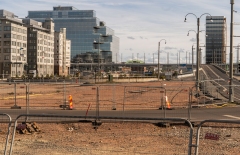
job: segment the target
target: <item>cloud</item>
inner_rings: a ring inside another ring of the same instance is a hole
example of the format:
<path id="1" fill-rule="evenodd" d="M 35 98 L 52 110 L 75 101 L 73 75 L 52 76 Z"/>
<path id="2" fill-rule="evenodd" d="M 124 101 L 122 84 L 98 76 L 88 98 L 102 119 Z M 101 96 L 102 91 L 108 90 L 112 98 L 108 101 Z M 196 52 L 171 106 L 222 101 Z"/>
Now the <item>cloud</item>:
<path id="1" fill-rule="evenodd" d="M 174 47 L 170 47 L 168 46 L 163 49 L 168 50 L 169 50 L 178 49 Z"/>
<path id="2" fill-rule="evenodd" d="M 134 40 L 135 38 L 130 36 L 126 38 Z"/>
<path id="3" fill-rule="evenodd" d="M 140 39 L 148 39 L 148 38 L 141 36 L 140 35 Z"/>
<path id="4" fill-rule="evenodd" d="M 183 53 L 184 53 L 185 49 L 179 49 L 178 52 Z"/>
<path id="5" fill-rule="evenodd" d="M 191 38 L 190 41 L 192 42 L 196 42 L 196 39 L 195 38 Z"/>
<path id="6" fill-rule="evenodd" d="M 124 50 L 128 51 L 133 51 L 133 49 L 131 48 L 129 48 Z"/>

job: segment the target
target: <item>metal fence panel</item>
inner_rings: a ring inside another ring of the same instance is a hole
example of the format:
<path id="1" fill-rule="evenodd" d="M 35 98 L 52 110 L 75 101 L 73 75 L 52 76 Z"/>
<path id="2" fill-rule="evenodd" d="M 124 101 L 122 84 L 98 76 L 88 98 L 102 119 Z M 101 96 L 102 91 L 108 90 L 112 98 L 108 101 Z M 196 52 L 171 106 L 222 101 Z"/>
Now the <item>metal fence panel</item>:
<path id="1" fill-rule="evenodd" d="M 197 142 L 198 150 L 194 153 L 199 155 L 210 154 L 214 155 L 221 154 L 227 155 L 238 154 L 240 151 L 239 145 L 240 137 L 240 121 L 218 120 L 210 120 L 210 122 L 207 121 L 203 124 L 200 123 L 200 126 L 198 127 L 199 131 L 197 135 L 198 141 Z"/>
<path id="2" fill-rule="evenodd" d="M 25 87 L 26 89 L 26 87 L 24 83 L 12 82 L 8 83 L 0 83 L 1 90 L 0 93 L 0 97 L 1 101 L 0 106 L 3 108 L 10 108 L 17 109 L 24 105 L 25 101 L 26 93 Z"/>
<path id="3" fill-rule="evenodd" d="M 156 115 L 164 117 L 164 118 L 168 117 L 173 118 L 189 118 L 189 113 L 188 109 L 189 107 L 189 88 L 185 86 L 180 86 L 176 87 L 161 85 L 163 86 L 126 86 L 124 92 L 124 96 L 123 107 L 124 115 L 131 115 L 131 113 L 136 113 L 137 111 L 136 110 L 145 114 L 146 114 L 146 117 L 153 117 Z"/>
<path id="4" fill-rule="evenodd" d="M 8 152 L 8 146 L 10 134 L 11 124 L 11 117 L 7 114 L 0 114 L 0 143 L 1 141 L 0 148 L 0 154 L 2 154 L 6 155 Z"/>
<path id="5" fill-rule="evenodd" d="M 185 121 L 183 119 L 168 119 L 154 118 L 150 119 L 146 118 L 138 118 L 104 117 L 100 117 L 101 120 L 110 119 L 112 123 L 103 121 L 101 126 L 92 126 L 91 124 L 83 123 L 62 123 L 54 124 L 56 123 L 47 124 L 49 123 L 38 124 L 38 127 L 41 131 L 34 135 L 35 132 L 24 134 L 19 134 L 14 131 L 10 151 L 14 154 L 40 154 L 38 155 L 47 154 L 120 154 L 191 154 L 189 148 L 191 145 L 192 127 L 189 121 L 185 120 L 189 123 L 189 127 L 182 125 L 174 125 L 171 127 L 159 127 L 162 123 L 151 124 L 152 121 Z M 44 117 L 50 119 L 50 117 L 59 117 L 63 118 L 67 116 L 36 115 L 35 115 L 28 115 L 28 117 Z M 83 118 L 83 116 L 68 116 L 70 118 Z M 145 120 L 145 122 L 136 122 L 136 120 Z M 132 121 L 130 122 L 122 122 L 121 120 Z M 26 114 L 18 117 L 26 117 Z M 17 119 L 15 122 L 15 128 L 17 125 Z M 89 119 L 94 117 L 88 117 Z"/>
<path id="6" fill-rule="evenodd" d="M 122 110 L 123 101 L 124 95 L 124 86 L 120 85 L 113 84 L 109 85 L 103 85 L 99 86 L 99 100 L 100 110 Z"/>

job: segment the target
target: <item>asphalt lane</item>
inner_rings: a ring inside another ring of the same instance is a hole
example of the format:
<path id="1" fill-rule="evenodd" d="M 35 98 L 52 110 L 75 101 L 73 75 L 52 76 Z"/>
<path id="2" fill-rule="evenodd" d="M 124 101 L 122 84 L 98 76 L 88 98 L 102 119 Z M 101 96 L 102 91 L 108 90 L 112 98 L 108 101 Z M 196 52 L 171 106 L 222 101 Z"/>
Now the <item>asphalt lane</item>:
<path id="1" fill-rule="evenodd" d="M 99 111 L 99 118 L 100 117 L 118 117 L 149 118 L 177 118 L 188 119 L 188 109 L 184 109 L 166 110 L 164 113 L 164 110 L 160 110 L 156 109 L 157 110 L 129 110 L 125 111 L 119 110 L 111 110 Z M 238 120 L 239 117 L 240 119 L 240 106 L 236 106 L 238 107 L 233 107 L 211 108 L 195 108 L 191 109 L 191 121 L 201 121 L 209 119 L 215 119 L 220 120 L 218 119 L 231 120 Z M 50 109 L 30 109 L 28 114 L 46 115 L 50 115 L 55 116 L 53 115 L 75 116 L 97 116 L 98 114 L 95 110 L 86 111 L 84 110 L 72 110 Z M 0 109 L 0 113 L 5 113 L 10 115 L 13 120 L 18 116 L 22 114 L 26 114 L 26 109 Z M 49 120 L 53 120 L 56 118 L 30 118 L 30 120 L 35 121 L 44 121 L 44 119 Z M 66 120 L 68 119 L 63 119 Z"/>

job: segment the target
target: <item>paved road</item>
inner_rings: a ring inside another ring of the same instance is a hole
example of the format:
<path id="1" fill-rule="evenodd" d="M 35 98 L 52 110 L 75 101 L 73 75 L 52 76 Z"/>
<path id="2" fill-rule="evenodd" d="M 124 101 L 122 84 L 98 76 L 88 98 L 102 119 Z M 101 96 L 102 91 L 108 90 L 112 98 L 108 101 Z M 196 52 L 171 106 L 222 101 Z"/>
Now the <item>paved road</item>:
<path id="1" fill-rule="evenodd" d="M 208 119 L 223 119 L 240 120 L 240 106 L 236 106 L 238 107 L 234 107 L 212 108 L 195 108 L 191 109 L 191 121 L 200 121 Z M 164 112 L 163 110 L 159 110 L 155 109 L 157 110 L 132 110 L 124 111 L 126 112 L 116 110 L 102 111 L 99 112 L 99 116 L 106 117 L 132 117 L 137 118 L 135 117 L 148 118 L 164 118 Z M 72 116 L 84 116 L 86 115 L 86 111 L 80 110 L 60 110 L 56 109 L 50 110 L 43 109 L 45 110 L 31 110 L 30 109 L 29 114 L 61 115 Z M 183 118 L 187 119 L 188 117 L 188 113 L 187 109 L 177 109 L 175 110 L 166 110 L 165 114 L 166 118 Z M 26 114 L 26 110 L 24 109 L 2 109 L 1 108 L 0 113 L 5 113 L 9 114 L 14 120 L 18 115 L 22 114 Z M 52 118 L 29 118 L 29 120 L 34 121 L 51 121 L 58 120 L 60 119 Z M 96 116 L 96 111 L 89 111 L 87 115 L 88 116 Z M 62 119 L 60 120 L 70 120 L 68 119 L 60 118 Z"/>

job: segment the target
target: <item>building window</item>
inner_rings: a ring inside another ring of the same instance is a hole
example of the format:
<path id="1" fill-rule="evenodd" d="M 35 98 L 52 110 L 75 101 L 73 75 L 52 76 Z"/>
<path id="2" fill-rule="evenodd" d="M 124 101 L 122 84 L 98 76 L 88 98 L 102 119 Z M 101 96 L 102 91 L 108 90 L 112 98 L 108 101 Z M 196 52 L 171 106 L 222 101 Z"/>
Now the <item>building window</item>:
<path id="1" fill-rule="evenodd" d="M 4 41 L 4 46 L 10 46 L 11 44 L 11 42 L 9 41 Z"/>
<path id="2" fill-rule="evenodd" d="M 11 30 L 11 26 L 4 26 L 4 31 L 10 31 Z"/>
<path id="3" fill-rule="evenodd" d="M 4 38 L 11 38 L 11 34 L 4 34 Z"/>
<path id="4" fill-rule="evenodd" d="M 9 56 L 4 56 L 4 60 L 9 60 Z"/>
<path id="5" fill-rule="evenodd" d="M 4 48 L 4 53 L 10 53 L 11 52 L 11 48 Z M 8 59 L 7 58 L 7 60 L 8 60 Z"/>

